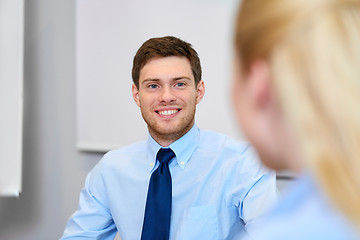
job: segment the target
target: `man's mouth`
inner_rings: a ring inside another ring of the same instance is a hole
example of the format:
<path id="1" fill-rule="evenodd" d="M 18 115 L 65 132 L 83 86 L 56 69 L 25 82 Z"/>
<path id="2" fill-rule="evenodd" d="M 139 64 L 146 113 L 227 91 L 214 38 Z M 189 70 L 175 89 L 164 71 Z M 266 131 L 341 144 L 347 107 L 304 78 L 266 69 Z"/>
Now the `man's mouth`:
<path id="1" fill-rule="evenodd" d="M 160 115 L 165 116 L 169 116 L 175 114 L 181 110 L 179 109 L 170 109 L 172 110 L 167 110 L 155 111 Z"/>

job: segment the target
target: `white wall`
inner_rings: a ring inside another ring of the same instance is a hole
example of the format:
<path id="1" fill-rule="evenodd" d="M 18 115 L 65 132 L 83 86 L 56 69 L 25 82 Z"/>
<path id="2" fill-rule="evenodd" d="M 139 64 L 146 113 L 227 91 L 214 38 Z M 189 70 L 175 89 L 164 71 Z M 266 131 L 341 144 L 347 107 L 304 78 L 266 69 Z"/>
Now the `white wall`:
<path id="1" fill-rule="evenodd" d="M 0 198 L 0 240 L 14 240 L 25 239 L 29 240 L 58 239 L 62 233 L 66 220 L 76 208 L 80 189 L 83 185 L 86 174 L 98 160 L 100 156 L 95 154 L 89 155 L 77 152 L 76 148 L 75 125 L 75 96 L 74 63 L 74 0 L 25 0 L 25 41 L 24 84 L 24 114 L 23 159 L 23 191 L 18 199 L 14 198 Z"/>

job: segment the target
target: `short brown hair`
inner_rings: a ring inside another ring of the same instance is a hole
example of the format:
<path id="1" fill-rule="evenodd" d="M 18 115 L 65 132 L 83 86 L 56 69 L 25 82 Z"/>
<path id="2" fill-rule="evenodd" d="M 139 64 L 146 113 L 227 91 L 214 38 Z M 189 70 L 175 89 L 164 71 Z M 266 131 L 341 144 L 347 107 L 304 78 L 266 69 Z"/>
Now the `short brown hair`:
<path id="1" fill-rule="evenodd" d="M 133 81 L 137 88 L 139 88 L 139 79 L 140 71 L 149 60 L 155 57 L 182 56 L 185 57 L 189 60 L 194 77 L 196 87 L 201 78 L 201 73 L 202 75 L 200 60 L 197 53 L 193 48 L 191 44 L 180 39 L 176 37 L 170 36 L 164 36 L 166 37 L 151 38 L 145 42 L 141 46 L 134 57 L 133 62 L 132 75 Z"/>

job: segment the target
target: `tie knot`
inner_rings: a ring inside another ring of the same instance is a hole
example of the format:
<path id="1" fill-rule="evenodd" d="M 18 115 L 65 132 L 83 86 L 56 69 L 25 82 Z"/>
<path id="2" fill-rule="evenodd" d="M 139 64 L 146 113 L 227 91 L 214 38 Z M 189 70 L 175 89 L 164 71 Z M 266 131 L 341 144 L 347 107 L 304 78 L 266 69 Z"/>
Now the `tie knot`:
<path id="1" fill-rule="evenodd" d="M 162 148 L 158 151 L 157 155 L 157 159 L 161 162 L 159 163 L 168 163 L 175 155 L 175 153 L 169 148 Z"/>

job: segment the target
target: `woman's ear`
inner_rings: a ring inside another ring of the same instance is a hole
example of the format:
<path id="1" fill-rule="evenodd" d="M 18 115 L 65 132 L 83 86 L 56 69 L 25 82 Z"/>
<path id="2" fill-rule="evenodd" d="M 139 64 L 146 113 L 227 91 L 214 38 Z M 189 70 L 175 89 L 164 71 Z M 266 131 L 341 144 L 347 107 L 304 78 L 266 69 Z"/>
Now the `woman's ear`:
<path id="1" fill-rule="evenodd" d="M 247 79 L 249 86 L 250 96 L 255 106 L 260 110 L 269 107 L 268 104 L 272 104 L 271 87 L 271 83 L 269 66 L 265 61 L 261 60 L 256 60 L 251 64 L 249 69 L 247 73 Z"/>

